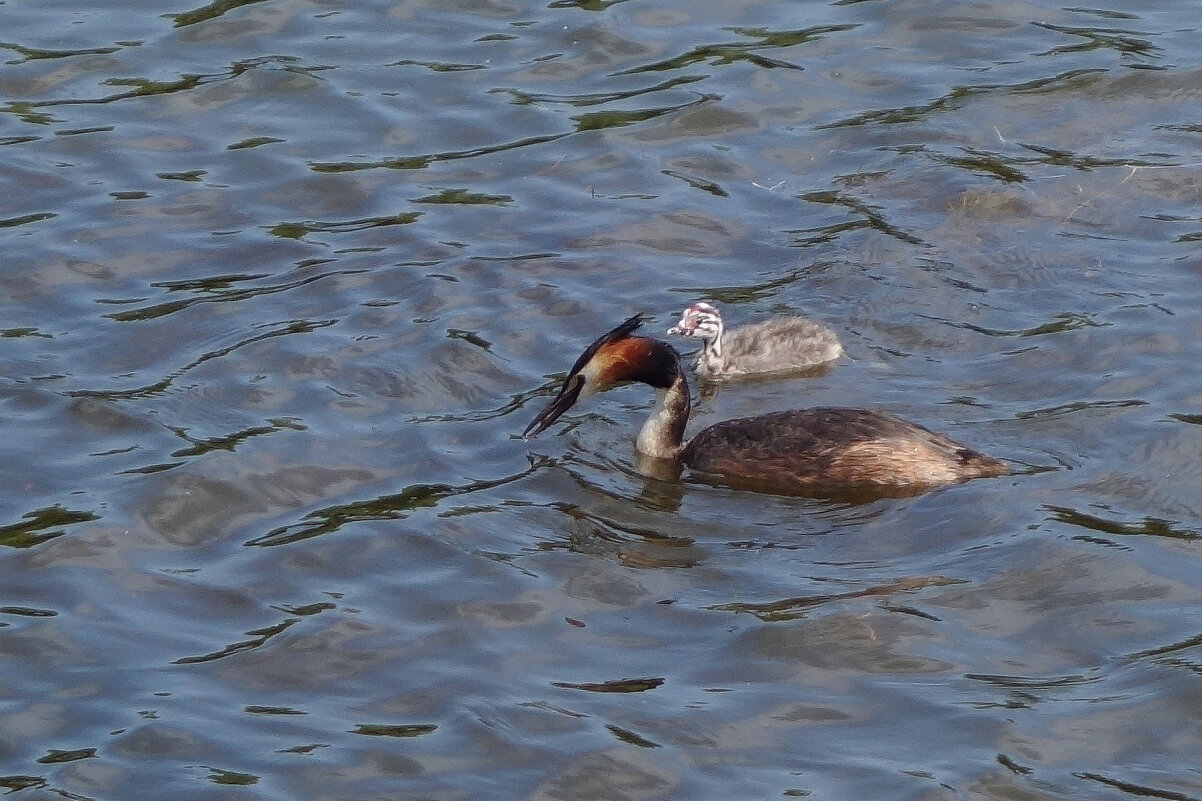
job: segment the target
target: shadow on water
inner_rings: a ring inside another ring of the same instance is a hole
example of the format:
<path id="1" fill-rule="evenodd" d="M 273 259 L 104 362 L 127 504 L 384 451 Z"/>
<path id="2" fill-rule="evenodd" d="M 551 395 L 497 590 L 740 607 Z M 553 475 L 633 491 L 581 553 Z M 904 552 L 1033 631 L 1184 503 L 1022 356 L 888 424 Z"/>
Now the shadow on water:
<path id="1" fill-rule="evenodd" d="M 753 303 L 776 297 L 780 290 L 805 281 L 832 268 L 832 263 L 816 263 L 793 269 L 787 269 L 781 274 L 768 279 L 759 283 L 738 285 L 702 287 L 674 287 L 671 291 L 689 295 L 689 303 L 694 299 L 702 298 L 726 304 L 736 305 Z"/>
<path id="2" fill-rule="evenodd" d="M 889 597 L 904 593 L 915 593 L 925 588 L 952 585 L 965 582 L 940 576 L 895 579 L 884 584 L 848 592 L 797 597 L 762 603 L 726 603 L 707 607 L 716 611 L 751 614 L 765 622 L 776 622 L 792 620 L 803 617 L 811 610 L 824 604 L 855 599 L 877 597 Z M 907 605 L 888 604 L 882 608 L 938 622 L 940 618 Z"/>
<path id="3" fill-rule="evenodd" d="M 99 515 L 89 511 L 65 509 L 60 504 L 55 506 L 32 511 L 22 516 L 23 522 L 0 526 L 0 545 L 16 548 L 28 548 L 66 534 L 64 527 L 101 519 Z"/>
<path id="4" fill-rule="evenodd" d="M 542 457 L 532 457 L 528 469 L 498 479 L 474 481 L 459 485 L 438 484 L 409 486 L 401 492 L 366 500 L 345 503 L 309 512 L 301 522 L 275 528 L 265 534 L 246 541 L 244 545 L 268 547 L 290 544 L 339 531 L 351 524 L 374 521 L 406 519 L 415 509 L 436 507 L 443 500 L 506 485 L 524 478 L 552 463 Z"/>
<path id="5" fill-rule="evenodd" d="M 1052 513 L 1052 520 L 1105 534 L 1123 536 L 1144 536 L 1165 537 L 1184 540 L 1199 540 L 1202 536 L 1197 531 L 1181 527 L 1180 522 L 1149 517 L 1133 523 L 1086 513 L 1069 507 L 1047 506 L 1047 510 Z"/>

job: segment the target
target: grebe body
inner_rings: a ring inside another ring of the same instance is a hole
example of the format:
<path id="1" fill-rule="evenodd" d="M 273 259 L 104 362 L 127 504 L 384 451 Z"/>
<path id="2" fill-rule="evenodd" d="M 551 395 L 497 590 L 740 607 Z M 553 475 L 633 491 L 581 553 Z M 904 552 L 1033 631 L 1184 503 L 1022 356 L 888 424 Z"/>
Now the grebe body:
<path id="1" fill-rule="evenodd" d="M 668 334 L 701 338 L 703 343 L 693 366 L 698 375 L 705 378 L 720 378 L 813 368 L 837 359 L 844 351 L 835 333 L 825 326 L 801 317 L 780 317 L 727 330 L 720 312 L 713 304 L 698 301 L 685 309 L 676 325 L 667 330 Z"/>
<path id="2" fill-rule="evenodd" d="M 639 433 L 636 448 L 646 456 L 672 461 L 703 474 L 716 476 L 736 485 L 787 491 L 867 489 L 922 489 L 1008 473 L 1006 464 L 918 425 L 879 411 L 834 407 L 803 409 L 729 420 L 707 427 L 684 444 L 683 437 L 690 410 L 689 388 L 676 351 L 667 343 L 632 335 L 641 323 L 641 315 L 635 315 L 591 344 L 573 366 L 555 398 L 537 415 L 523 433 L 529 439 L 541 433 L 581 398 L 627 381 L 645 383 L 657 390 L 657 403 Z"/>

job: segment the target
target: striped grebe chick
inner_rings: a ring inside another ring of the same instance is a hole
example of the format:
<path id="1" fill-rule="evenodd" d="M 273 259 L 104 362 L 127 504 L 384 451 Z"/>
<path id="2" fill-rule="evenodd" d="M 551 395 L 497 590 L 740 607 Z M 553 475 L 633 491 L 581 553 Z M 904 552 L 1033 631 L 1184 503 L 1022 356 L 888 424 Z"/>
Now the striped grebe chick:
<path id="1" fill-rule="evenodd" d="M 574 363 L 555 398 L 536 416 L 522 434 L 529 439 L 541 433 L 581 398 L 631 380 L 649 385 L 657 391 L 657 402 L 638 435 L 636 447 L 644 455 L 665 460 L 754 489 L 794 491 L 869 489 L 922 489 L 1009 472 L 1004 463 L 918 425 L 879 411 L 834 407 L 793 410 L 724 421 L 704 429 L 685 444 L 683 437 L 690 412 L 690 392 L 677 352 L 665 342 L 632 334 L 641 324 L 641 315 L 635 315 L 592 343 Z"/>
<path id="2" fill-rule="evenodd" d="M 668 330 L 667 334 L 702 338 L 702 345 L 693 367 L 700 377 L 719 378 L 812 368 L 836 360 L 844 351 L 835 333 L 822 324 L 797 316 L 779 317 L 726 330 L 720 311 L 711 303 L 699 301 L 686 308 L 677 324 Z"/>

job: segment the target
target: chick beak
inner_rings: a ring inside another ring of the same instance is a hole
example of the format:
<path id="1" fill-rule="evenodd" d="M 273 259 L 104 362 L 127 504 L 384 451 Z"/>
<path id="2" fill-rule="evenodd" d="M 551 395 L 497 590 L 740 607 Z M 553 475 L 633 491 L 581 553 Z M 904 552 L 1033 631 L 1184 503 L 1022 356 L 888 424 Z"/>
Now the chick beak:
<path id="1" fill-rule="evenodd" d="M 567 379 L 554 400 L 541 410 L 523 432 L 523 437 L 528 440 L 535 437 L 555 422 L 558 418 L 575 404 L 579 397 L 584 384 L 584 377 L 576 373 Z"/>
<path id="2" fill-rule="evenodd" d="M 686 336 L 690 336 L 696 328 L 695 324 L 693 320 L 686 318 L 682 318 L 678 323 L 667 330 L 667 335 Z"/>

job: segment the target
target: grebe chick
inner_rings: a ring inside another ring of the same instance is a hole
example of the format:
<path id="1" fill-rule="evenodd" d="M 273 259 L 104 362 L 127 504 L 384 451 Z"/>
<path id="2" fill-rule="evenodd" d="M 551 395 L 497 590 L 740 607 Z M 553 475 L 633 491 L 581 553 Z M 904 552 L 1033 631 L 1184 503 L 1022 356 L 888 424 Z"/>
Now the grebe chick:
<path id="1" fill-rule="evenodd" d="M 684 444 L 683 436 L 690 413 L 690 391 L 676 351 L 665 342 L 632 335 L 642 322 L 637 314 L 594 341 L 574 363 L 555 398 L 530 422 L 522 435 L 529 439 L 541 433 L 581 398 L 631 380 L 649 385 L 657 391 L 657 402 L 638 435 L 636 448 L 647 456 L 666 460 L 755 489 L 797 491 L 867 489 L 922 489 L 1009 472 L 1004 463 L 918 425 L 878 411 L 849 408 L 811 408 L 729 420 L 707 427 Z"/>
<path id="2" fill-rule="evenodd" d="M 825 326 L 801 317 L 781 317 L 726 330 L 719 309 L 707 302 L 696 302 L 684 310 L 678 323 L 668 330 L 667 334 L 701 338 L 703 343 L 693 367 L 700 377 L 719 378 L 780 371 L 809 369 L 834 360 L 844 351 L 835 333 Z"/>

